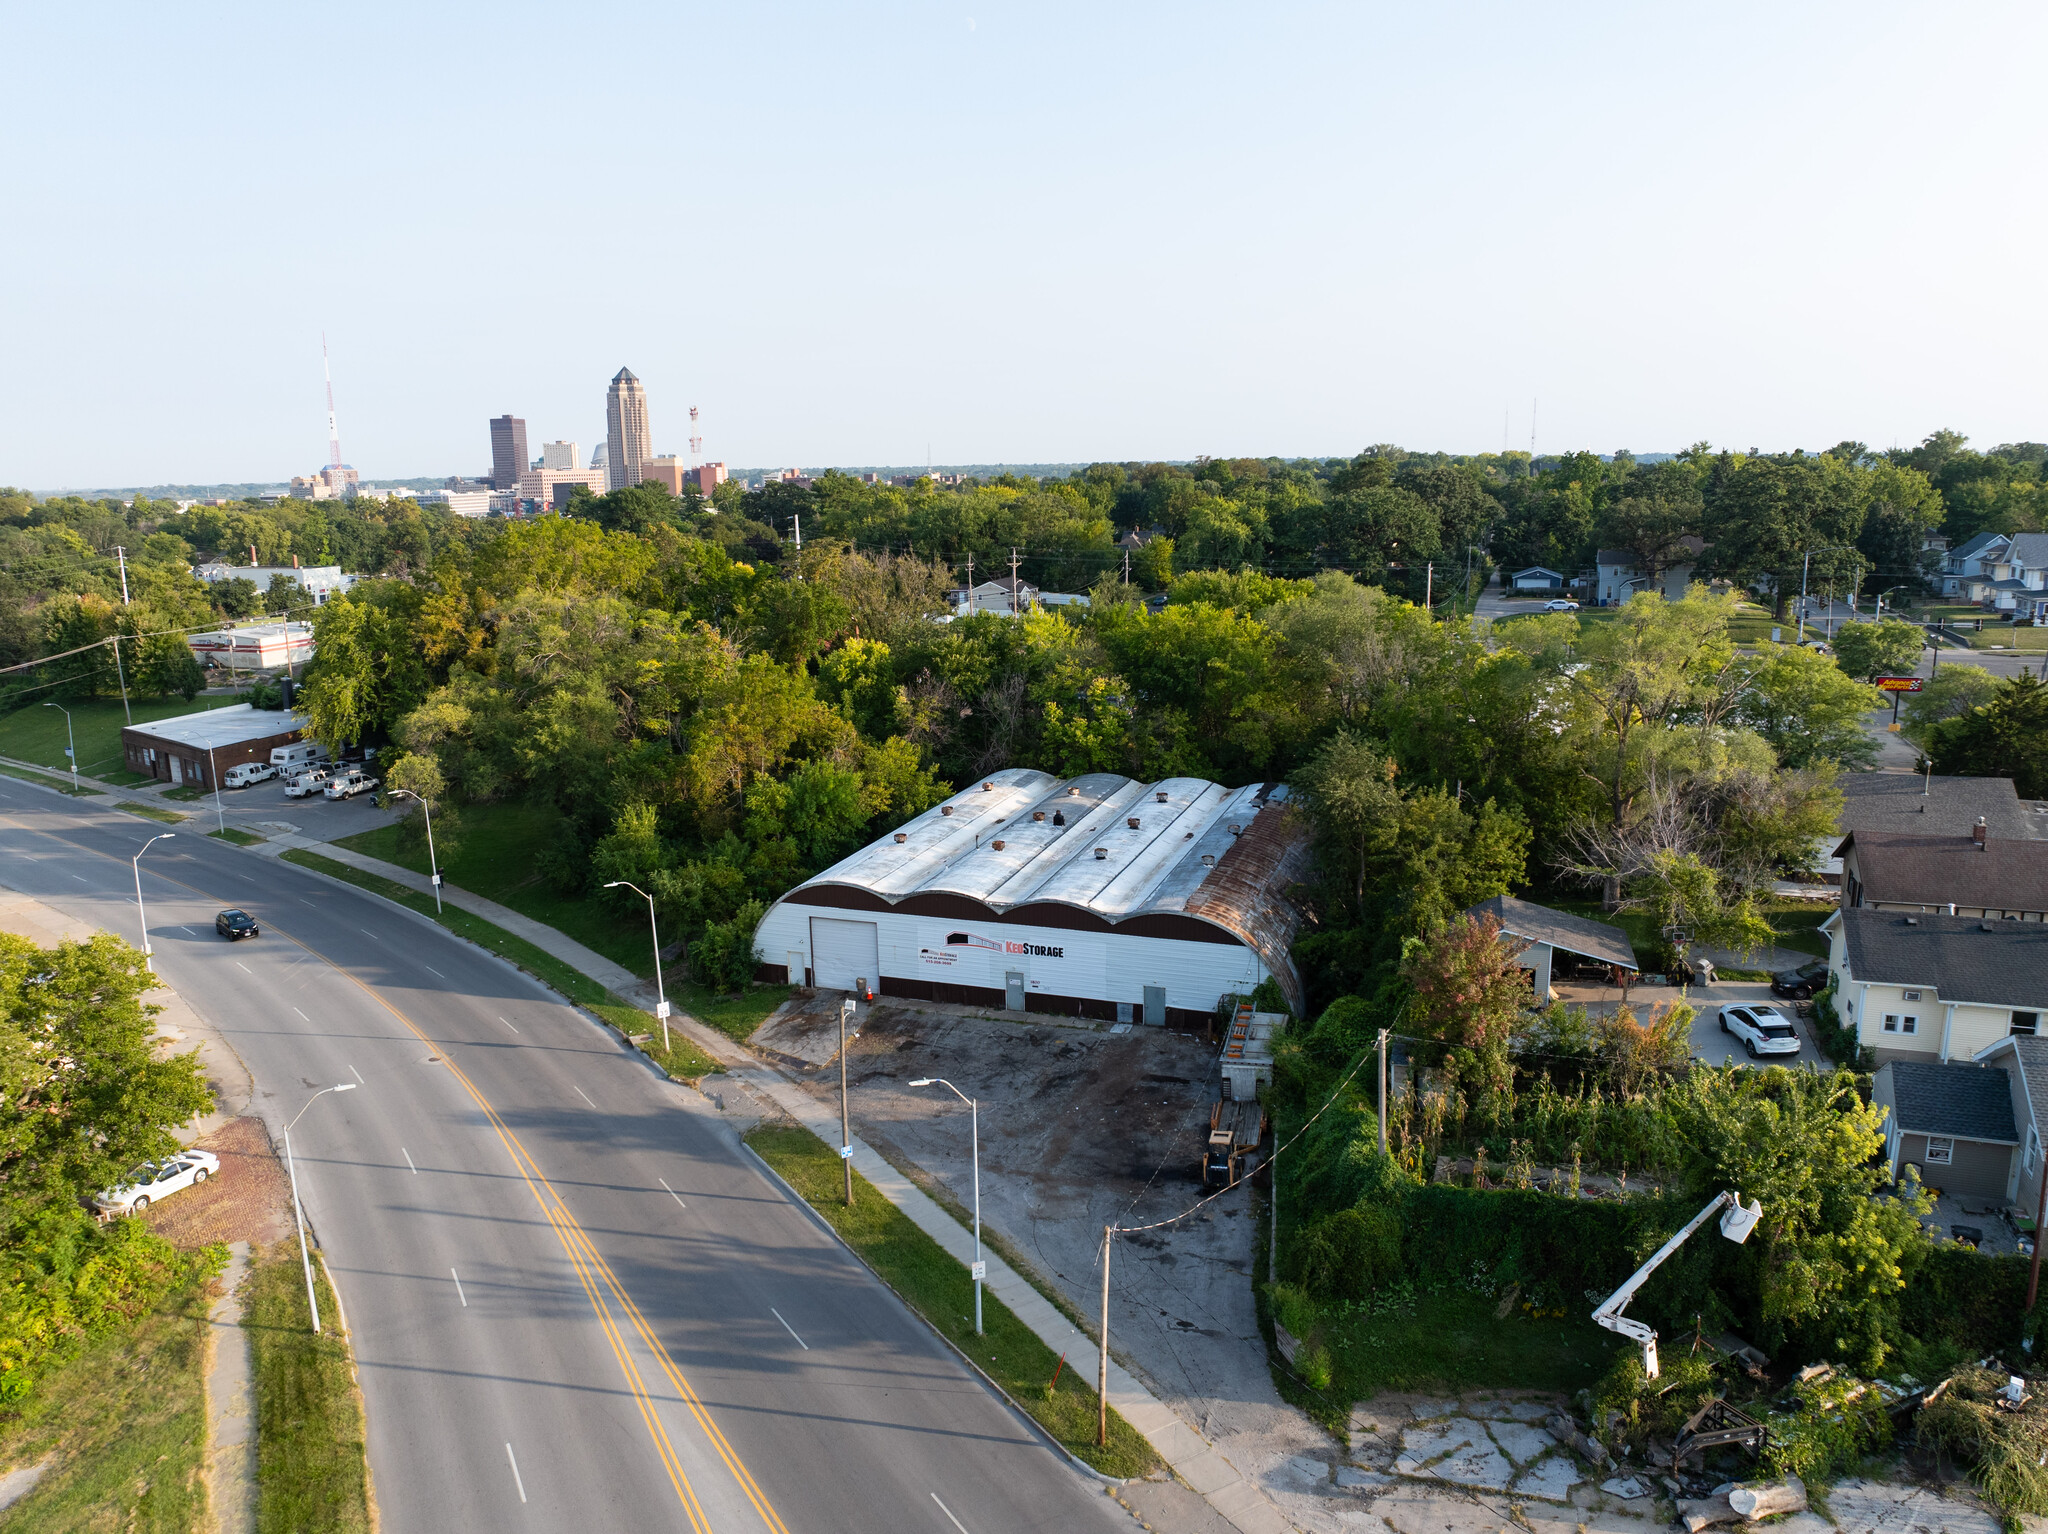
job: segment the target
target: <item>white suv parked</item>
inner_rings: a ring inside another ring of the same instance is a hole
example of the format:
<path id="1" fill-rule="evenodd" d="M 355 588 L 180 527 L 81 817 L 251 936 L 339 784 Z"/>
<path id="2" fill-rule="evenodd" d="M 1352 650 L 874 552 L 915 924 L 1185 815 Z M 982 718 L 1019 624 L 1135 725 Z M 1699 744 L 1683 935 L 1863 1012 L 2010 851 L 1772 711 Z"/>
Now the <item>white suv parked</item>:
<path id="1" fill-rule="evenodd" d="M 1768 1003 L 1724 1005 L 1719 1012 L 1719 1030 L 1741 1039 L 1749 1057 L 1798 1055 L 1801 1046 L 1792 1022 Z"/>

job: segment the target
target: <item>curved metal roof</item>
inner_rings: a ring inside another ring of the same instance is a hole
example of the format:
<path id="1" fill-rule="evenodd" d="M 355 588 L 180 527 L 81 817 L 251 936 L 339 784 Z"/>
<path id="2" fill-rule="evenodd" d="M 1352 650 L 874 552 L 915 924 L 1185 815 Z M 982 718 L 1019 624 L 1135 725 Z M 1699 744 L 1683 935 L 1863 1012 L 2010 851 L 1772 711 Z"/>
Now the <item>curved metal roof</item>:
<path id="1" fill-rule="evenodd" d="M 1024 906 L 1060 905 L 1096 918 L 1109 927 L 1143 916 L 1179 916 L 1213 925 L 1254 949 L 1300 1011 L 1301 985 L 1288 952 L 1301 918 L 1287 893 L 1307 869 L 1306 839 L 1285 814 L 1286 787 L 1259 783 L 1234 790 L 1197 778 L 1172 778 L 1149 784 L 1106 773 L 1061 780 L 1036 769 L 1008 768 L 991 774 L 800 885 L 782 900 L 811 905 L 804 892 L 853 891 L 891 907 L 917 895 L 948 895 L 979 903 L 996 920 Z"/>

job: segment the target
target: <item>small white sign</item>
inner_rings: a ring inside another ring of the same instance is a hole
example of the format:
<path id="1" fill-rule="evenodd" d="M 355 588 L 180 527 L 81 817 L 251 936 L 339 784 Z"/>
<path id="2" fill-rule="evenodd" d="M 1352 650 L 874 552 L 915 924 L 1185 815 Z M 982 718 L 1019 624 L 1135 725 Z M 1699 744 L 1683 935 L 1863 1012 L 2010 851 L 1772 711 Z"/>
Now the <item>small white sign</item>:
<path id="1" fill-rule="evenodd" d="M 986 1261 L 978 1261 L 970 1265 L 970 1276 L 975 1281 L 986 1281 Z"/>
<path id="2" fill-rule="evenodd" d="M 433 885 L 438 886 L 442 884 L 442 876 L 435 872 L 432 876 L 431 881 Z"/>
<path id="3" fill-rule="evenodd" d="M 845 1160 L 849 1160 L 852 1154 L 852 1147 L 848 1145 L 840 1147 L 839 1152 L 840 1159 Z"/>
<path id="4" fill-rule="evenodd" d="M 671 1016 L 671 1006 L 665 999 L 658 1002 L 655 1014 L 658 1020 L 665 1020 Z"/>

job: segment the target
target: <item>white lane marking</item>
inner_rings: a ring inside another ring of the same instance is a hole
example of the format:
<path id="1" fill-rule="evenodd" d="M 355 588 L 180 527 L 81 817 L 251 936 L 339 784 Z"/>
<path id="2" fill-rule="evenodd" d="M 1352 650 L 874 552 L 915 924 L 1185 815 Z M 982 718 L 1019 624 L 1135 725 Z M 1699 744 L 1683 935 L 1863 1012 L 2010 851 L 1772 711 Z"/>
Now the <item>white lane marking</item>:
<path id="1" fill-rule="evenodd" d="M 350 1064 L 351 1073 L 356 1077 L 358 1084 L 366 1086 L 367 1083 L 354 1066 Z"/>
<path id="2" fill-rule="evenodd" d="M 520 1031 L 506 1019 L 501 1016 L 497 1019 L 517 1035 Z"/>
<path id="3" fill-rule="evenodd" d="M 299 897 L 302 903 L 308 904 L 309 906 L 313 906 L 317 909 L 316 903 L 306 899 L 303 897 Z"/>
<path id="4" fill-rule="evenodd" d="M 195 935 L 190 928 L 182 925 L 180 925 L 179 930 L 186 933 L 188 935 Z"/>
<path id="5" fill-rule="evenodd" d="M 931 1495 L 933 1500 L 960 1534 L 967 1534 L 965 1528 L 938 1497 L 935 1491 Z"/>
<path id="6" fill-rule="evenodd" d="M 665 1190 L 669 1191 L 678 1204 L 686 1208 L 687 1206 L 677 1193 L 662 1179 L 658 1178 Z"/>
<path id="7" fill-rule="evenodd" d="M 515 1486 L 523 1505 L 527 1502 L 527 1498 L 511 1444 L 508 1441 L 505 1445 L 507 1455 L 515 1480 Z"/>
<path id="8" fill-rule="evenodd" d="M 376 934 L 369 931 L 369 929 L 358 929 L 366 935 L 376 938 Z"/>
<path id="9" fill-rule="evenodd" d="M 294 1006 L 293 1009 L 302 1019 L 310 1022 L 310 1018 L 301 1010 Z"/>
<path id="10" fill-rule="evenodd" d="M 409 1168 L 416 1177 L 418 1174 L 417 1168 L 409 1154 L 409 1150 L 401 1145 L 401 1151 L 408 1163 Z"/>
<path id="11" fill-rule="evenodd" d="M 466 1296 L 463 1292 L 458 1272 L 451 1266 L 451 1276 L 454 1280 L 458 1292 L 458 1296 L 463 1308 L 467 1308 Z"/>
<path id="12" fill-rule="evenodd" d="M 434 969 L 431 965 L 427 965 L 422 962 L 422 967 L 426 969 L 440 978 L 447 978 L 439 971 Z"/>
<path id="13" fill-rule="evenodd" d="M 595 1104 L 579 1086 L 575 1086 L 572 1082 L 572 1089 L 576 1090 L 579 1096 L 582 1096 L 587 1103 L 595 1109 Z"/>
<path id="14" fill-rule="evenodd" d="M 245 974 L 251 974 L 253 978 L 253 972 L 249 971 L 246 966 L 239 961 L 234 961 L 238 968 L 242 968 Z"/>
<path id="15" fill-rule="evenodd" d="M 79 882 L 90 882 L 83 877 L 73 874 L 71 876 Z"/>
<path id="16" fill-rule="evenodd" d="M 773 1306 L 771 1312 L 803 1350 L 808 1351 L 808 1346 Z"/>

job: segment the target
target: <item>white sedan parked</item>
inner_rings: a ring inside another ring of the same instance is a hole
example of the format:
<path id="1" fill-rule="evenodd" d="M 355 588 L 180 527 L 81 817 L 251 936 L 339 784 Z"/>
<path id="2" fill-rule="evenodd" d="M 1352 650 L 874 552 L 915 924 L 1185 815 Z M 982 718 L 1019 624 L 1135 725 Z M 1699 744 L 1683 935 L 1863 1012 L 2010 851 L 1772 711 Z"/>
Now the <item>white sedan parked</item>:
<path id="1" fill-rule="evenodd" d="M 1768 1004 L 1723 1005 L 1719 1014 L 1720 1031 L 1741 1039 L 1749 1057 L 1798 1055 L 1801 1046 L 1792 1022 Z"/>
<path id="2" fill-rule="evenodd" d="M 139 1212 L 155 1201 L 187 1187 L 201 1183 L 219 1170 L 219 1158 L 212 1152 L 193 1149 L 184 1151 L 159 1163 L 145 1163 L 133 1170 L 120 1185 L 99 1194 L 94 1201 L 97 1208 L 112 1215 Z"/>
<path id="3" fill-rule="evenodd" d="M 1579 610 L 1580 604 L 1574 600 L 1562 598 L 1548 600 L 1544 605 L 1546 611 L 1560 612 L 1569 611 L 1574 612 Z"/>

